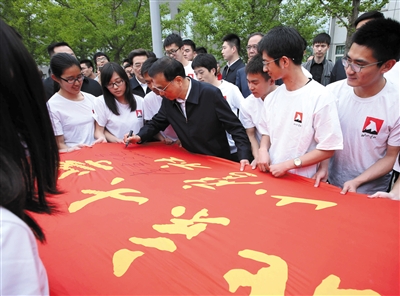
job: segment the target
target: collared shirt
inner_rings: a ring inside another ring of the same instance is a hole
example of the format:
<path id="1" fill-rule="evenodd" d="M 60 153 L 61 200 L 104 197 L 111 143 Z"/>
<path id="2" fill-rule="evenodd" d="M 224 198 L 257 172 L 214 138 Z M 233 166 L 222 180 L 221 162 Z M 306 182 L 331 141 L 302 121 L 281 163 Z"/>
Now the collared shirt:
<path id="1" fill-rule="evenodd" d="M 180 105 L 182 111 L 185 117 L 187 118 L 186 111 L 186 101 L 188 97 L 192 87 L 192 83 L 190 78 L 189 80 L 189 83 L 188 90 L 186 94 L 185 99 L 181 99 L 177 98 L 176 100 Z"/>

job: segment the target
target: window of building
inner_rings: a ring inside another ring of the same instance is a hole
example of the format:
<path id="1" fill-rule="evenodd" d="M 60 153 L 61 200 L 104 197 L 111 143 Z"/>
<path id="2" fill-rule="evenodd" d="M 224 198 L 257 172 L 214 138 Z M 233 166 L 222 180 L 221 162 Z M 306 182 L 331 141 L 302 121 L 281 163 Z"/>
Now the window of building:
<path id="1" fill-rule="evenodd" d="M 344 55 L 345 49 L 345 45 L 336 45 L 335 50 L 335 61 L 337 61 L 337 60 L 342 58 Z"/>

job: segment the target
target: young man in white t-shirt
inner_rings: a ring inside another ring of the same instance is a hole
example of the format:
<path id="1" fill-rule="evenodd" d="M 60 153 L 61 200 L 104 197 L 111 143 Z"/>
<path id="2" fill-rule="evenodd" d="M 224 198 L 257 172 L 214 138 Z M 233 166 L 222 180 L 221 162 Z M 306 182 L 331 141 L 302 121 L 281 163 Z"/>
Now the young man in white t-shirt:
<path id="1" fill-rule="evenodd" d="M 218 80 L 217 73 L 217 62 L 214 56 L 210 54 L 203 53 L 196 56 L 192 63 L 193 70 L 198 80 L 204 82 L 211 84 L 219 88 L 223 96 L 226 100 L 231 108 L 232 112 L 238 117 L 240 106 L 244 100 L 244 99 L 242 94 L 237 86 L 225 80 Z M 230 149 L 232 154 L 237 152 L 237 149 L 231 135 L 227 134 L 228 142 L 229 140 Z"/>
<path id="2" fill-rule="evenodd" d="M 268 97 L 264 102 L 260 125 L 260 131 L 262 135 L 259 152 L 258 166 L 261 171 L 269 171 L 275 177 L 283 176 L 287 171 L 303 176 L 316 179 L 315 186 L 327 179 L 329 159 L 335 151 L 343 148 L 343 141 L 334 96 L 323 86 L 317 82 L 305 76 L 302 70 L 301 63 L 303 56 L 303 39 L 295 29 L 288 27 L 275 27 L 266 34 L 259 43 L 259 50 L 263 58 L 264 69 L 273 80 L 282 79 L 284 84 L 280 86 L 273 92 Z"/>
<path id="3" fill-rule="evenodd" d="M 163 46 L 165 51 L 165 55 L 170 57 L 176 60 L 182 64 L 184 68 L 186 76 L 188 76 L 194 79 L 196 79 L 194 72 L 191 66 L 191 61 L 187 60 L 184 56 L 184 44 L 182 39 L 180 35 L 173 33 L 166 37 L 163 43 Z"/>
<path id="4" fill-rule="evenodd" d="M 377 191 L 386 191 L 389 185 L 390 174 L 400 148 L 400 112 L 398 87 L 383 77 L 396 63 L 399 59 L 400 53 L 400 23 L 390 19 L 376 19 L 368 22 L 357 30 L 353 36 L 351 48 L 342 60 L 346 71 L 347 79 L 328 85 L 329 90 L 336 94 L 339 116 L 344 138 L 344 149 L 335 154 L 331 161 L 329 171 L 329 180 L 332 184 L 342 188 L 341 193 L 356 192 L 371 194 Z"/>
<path id="5" fill-rule="evenodd" d="M 255 54 L 245 67 L 245 72 L 247 79 L 248 87 L 251 93 L 242 103 L 240 107 L 239 118 L 246 130 L 248 136 L 251 143 L 252 151 L 254 159 L 251 164 L 252 168 L 255 169 L 257 165 L 259 145 L 261 140 L 261 134 L 259 131 L 260 118 L 262 113 L 264 101 L 268 94 L 275 90 L 277 87 L 274 80 L 265 72 L 263 70 L 262 56 L 259 54 Z"/>

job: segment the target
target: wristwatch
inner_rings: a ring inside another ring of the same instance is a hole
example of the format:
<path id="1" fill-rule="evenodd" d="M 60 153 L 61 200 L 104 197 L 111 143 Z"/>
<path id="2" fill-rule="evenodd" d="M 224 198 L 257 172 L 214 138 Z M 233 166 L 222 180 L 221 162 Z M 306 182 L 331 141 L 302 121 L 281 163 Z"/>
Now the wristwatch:
<path id="1" fill-rule="evenodd" d="M 302 162 L 300 158 L 295 158 L 294 160 L 294 164 L 296 168 L 300 168 L 302 166 Z"/>

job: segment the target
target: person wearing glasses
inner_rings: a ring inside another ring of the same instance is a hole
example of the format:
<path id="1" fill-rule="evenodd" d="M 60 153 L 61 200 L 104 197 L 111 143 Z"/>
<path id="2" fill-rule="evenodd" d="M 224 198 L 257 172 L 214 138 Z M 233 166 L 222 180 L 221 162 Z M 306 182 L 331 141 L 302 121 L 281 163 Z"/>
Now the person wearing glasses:
<path id="1" fill-rule="evenodd" d="M 73 51 L 69 45 L 65 42 L 58 42 L 48 45 L 47 49 L 50 59 L 54 54 L 59 53 L 67 53 L 72 56 L 76 57 Z M 90 94 L 96 97 L 101 95 L 102 93 L 100 85 L 93 79 L 89 78 L 90 77 L 85 77 L 82 84 L 81 90 Z M 49 100 L 58 89 L 58 85 L 50 76 L 43 81 L 44 89 L 45 87 L 46 99 Z"/>
<path id="2" fill-rule="evenodd" d="M 240 170 L 244 170 L 245 165 L 249 165 L 249 160 L 251 156 L 251 150 L 250 143 L 245 130 L 239 120 L 234 114 L 218 88 L 210 84 L 197 81 L 187 77 L 182 64 L 169 57 L 163 57 L 156 61 L 147 72 L 152 79 L 153 86 L 163 98 L 161 106 L 157 114 L 153 116 L 152 120 L 147 122 L 138 133 L 130 137 L 126 134 L 123 140 L 134 143 L 145 142 L 149 140 L 160 131 L 163 131 L 171 124 L 183 147 L 190 152 L 220 157 L 231 160 L 240 161 Z M 237 148 L 237 153 L 231 154 L 226 132 L 231 134 Z"/>
<path id="3" fill-rule="evenodd" d="M 180 35 L 173 33 L 166 37 L 163 43 L 163 46 L 165 51 L 165 55 L 172 58 L 176 60 L 182 64 L 184 68 L 186 76 L 188 76 L 194 79 L 196 79 L 193 69 L 191 66 L 191 61 L 187 60 L 184 56 L 184 43 Z"/>
<path id="4" fill-rule="evenodd" d="M 302 69 L 301 63 L 303 58 L 304 44 L 301 35 L 293 28 L 280 26 L 272 29 L 263 37 L 259 44 L 259 51 L 262 55 L 263 69 L 273 80 L 282 79 L 284 83 L 270 93 L 264 101 L 263 109 L 258 127 L 262 136 L 258 156 L 258 168 L 264 172 L 268 171 L 277 178 L 283 176 L 288 172 L 315 179 L 314 187 L 318 187 L 321 181 L 327 181 L 329 159 L 334 153 L 343 148 L 343 141 L 335 99 L 332 93 L 327 91 L 326 87 L 305 75 Z"/>
<path id="5" fill-rule="evenodd" d="M 143 64 L 149 57 L 149 52 L 143 49 L 136 49 L 132 51 L 128 54 L 128 59 L 131 63 L 134 76 L 130 80 L 130 86 L 133 94 L 140 96 L 144 99 L 145 95 L 151 91 L 148 87 L 141 73 L 141 68 Z"/>
<path id="6" fill-rule="evenodd" d="M 95 99 L 94 106 L 94 117 L 96 121 L 95 126 L 95 138 L 98 139 L 106 138 L 107 142 L 119 143 L 123 143 L 123 135 L 131 130 L 136 134 L 144 124 L 143 107 L 143 98 L 139 96 L 133 95 L 129 85 L 129 79 L 123 68 L 117 63 L 111 62 L 104 65 L 102 70 L 101 83 L 103 90 L 103 95 Z"/>
<path id="7" fill-rule="evenodd" d="M 346 71 L 347 79 L 327 85 L 327 89 L 336 95 L 339 116 L 344 138 L 344 146 L 343 151 L 338 151 L 332 159 L 329 171 L 329 180 L 331 184 L 342 188 L 341 194 L 349 192 L 358 192 L 368 194 L 387 190 L 391 176 L 391 172 L 400 148 L 400 111 L 398 86 L 385 79 L 384 74 L 391 70 L 400 56 L 400 23 L 394 20 L 383 18 L 369 21 L 354 33 L 349 51 L 342 60 L 343 65 Z"/>
<path id="8" fill-rule="evenodd" d="M 238 69 L 236 75 L 236 79 L 235 84 L 236 84 L 243 95 L 244 99 L 251 95 L 251 92 L 249 88 L 247 80 L 247 76 L 245 72 L 245 67 L 241 67 L 243 68 Z M 248 39 L 247 46 L 246 46 L 248 58 L 248 63 L 258 52 L 258 44 L 264 35 L 264 34 L 257 32 L 252 34 L 251 34 Z"/>
<path id="9" fill-rule="evenodd" d="M 94 134 L 93 103 L 96 98 L 90 94 L 81 91 L 82 84 L 84 77 L 82 73 L 79 61 L 74 57 L 66 53 L 58 53 L 53 56 L 50 62 L 50 66 L 52 73 L 52 78 L 59 86 L 59 90 L 52 96 L 48 102 L 48 107 L 56 139 L 60 152 L 70 152 L 98 142 L 105 142 L 103 138 L 95 142 Z"/>
<path id="10" fill-rule="evenodd" d="M 93 57 L 94 62 L 95 60 L 97 71 L 97 76 L 95 79 L 97 82 L 101 84 L 101 71 L 103 67 L 105 64 L 110 62 L 110 60 L 108 56 L 105 53 L 101 52 L 96 52 Z"/>

